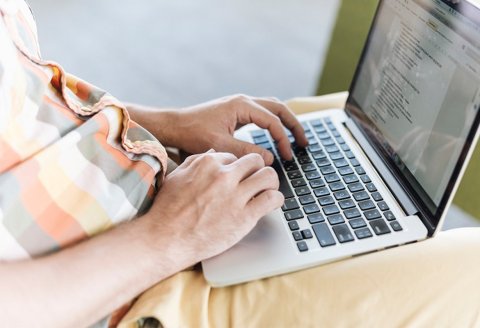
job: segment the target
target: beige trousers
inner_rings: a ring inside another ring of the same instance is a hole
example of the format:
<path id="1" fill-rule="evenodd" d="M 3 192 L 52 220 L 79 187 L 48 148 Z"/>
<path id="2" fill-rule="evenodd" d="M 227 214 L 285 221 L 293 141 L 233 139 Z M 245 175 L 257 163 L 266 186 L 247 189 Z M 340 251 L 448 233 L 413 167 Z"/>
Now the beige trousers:
<path id="1" fill-rule="evenodd" d="M 137 323 L 141 318 L 152 317 L 158 319 L 165 328 L 178 327 L 382 327 L 480 327 L 480 229 L 458 229 L 438 234 L 435 238 L 422 242 L 341 261 L 293 273 L 225 288 L 212 288 L 206 283 L 200 270 L 181 272 L 153 287 L 142 295 L 121 322 L 120 327 L 137 327 Z M 291 107 L 318 109 L 317 99 L 303 100 L 290 103 Z"/>

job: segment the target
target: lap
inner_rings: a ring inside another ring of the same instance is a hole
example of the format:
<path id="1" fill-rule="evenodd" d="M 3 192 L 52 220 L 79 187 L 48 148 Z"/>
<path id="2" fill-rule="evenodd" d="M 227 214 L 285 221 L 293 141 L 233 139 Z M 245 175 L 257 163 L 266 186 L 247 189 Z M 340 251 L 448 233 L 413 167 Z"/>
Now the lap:
<path id="1" fill-rule="evenodd" d="M 212 288 L 205 282 L 201 271 L 188 271 L 179 273 L 158 284 L 142 295 L 122 322 L 122 327 L 128 327 L 143 317 L 155 317 L 166 327 L 264 327 L 319 326 L 334 327 L 357 326 L 379 327 L 392 326 L 478 326 L 480 295 L 480 262 L 477 257 L 480 252 L 480 229 L 458 229 L 441 233 L 436 237 L 427 241 L 358 257 L 289 274 L 224 288 Z"/>

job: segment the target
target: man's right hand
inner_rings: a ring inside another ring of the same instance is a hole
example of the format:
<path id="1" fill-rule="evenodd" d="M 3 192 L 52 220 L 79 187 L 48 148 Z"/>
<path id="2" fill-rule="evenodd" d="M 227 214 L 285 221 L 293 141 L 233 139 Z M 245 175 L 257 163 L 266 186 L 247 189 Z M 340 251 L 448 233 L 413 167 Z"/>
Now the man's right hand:
<path id="1" fill-rule="evenodd" d="M 225 153 L 217 153 L 212 150 L 204 154 L 191 156 L 171 174 L 165 180 L 146 218 L 153 224 L 153 235 L 157 231 L 168 232 L 175 241 L 173 246 L 178 248 L 178 256 L 186 260 L 185 265 L 189 266 L 227 250 L 241 240 L 247 233 L 251 231 L 261 217 L 283 205 L 284 199 L 283 195 L 278 191 L 279 183 L 277 174 L 271 167 L 265 167 L 263 158 L 257 154 L 251 154 L 238 159 L 234 155 Z"/>

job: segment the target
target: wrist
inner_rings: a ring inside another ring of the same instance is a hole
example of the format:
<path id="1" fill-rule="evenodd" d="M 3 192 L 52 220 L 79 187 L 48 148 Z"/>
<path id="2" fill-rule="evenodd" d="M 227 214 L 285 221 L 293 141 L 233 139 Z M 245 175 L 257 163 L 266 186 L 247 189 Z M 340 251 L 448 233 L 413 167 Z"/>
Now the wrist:
<path id="1" fill-rule="evenodd" d="M 154 262 L 153 264 L 156 269 L 156 272 L 160 271 L 161 277 L 157 277 L 163 279 L 196 264 L 195 253 L 188 246 L 188 238 L 183 234 L 181 229 L 161 224 L 162 219 L 158 217 L 158 213 L 154 215 L 149 212 L 138 220 L 139 225 L 141 225 L 143 246 L 148 258 Z"/>
<path id="2" fill-rule="evenodd" d="M 178 109 L 168 108 L 158 108 L 134 104 L 126 104 L 130 117 L 136 122 L 152 134 L 166 147 L 178 147 L 176 139 L 176 132 L 180 120 L 179 116 L 180 116 Z"/>

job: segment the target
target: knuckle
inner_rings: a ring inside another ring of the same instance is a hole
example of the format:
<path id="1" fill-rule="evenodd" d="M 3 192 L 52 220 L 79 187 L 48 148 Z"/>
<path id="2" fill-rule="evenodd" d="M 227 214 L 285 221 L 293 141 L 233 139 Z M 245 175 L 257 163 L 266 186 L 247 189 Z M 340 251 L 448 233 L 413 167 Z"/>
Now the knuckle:
<path id="1" fill-rule="evenodd" d="M 240 103 L 247 101 L 249 99 L 248 96 L 247 96 L 243 94 L 237 94 L 233 96 L 232 97 L 232 101 Z"/>
<path id="2" fill-rule="evenodd" d="M 275 97 L 269 97 L 271 101 L 281 103 L 281 100 L 279 98 Z"/>
<path id="3" fill-rule="evenodd" d="M 260 154 L 256 153 L 253 153 L 249 155 L 252 159 L 252 161 L 255 167 L 258 167 L 263 168 L 265 165 L 265 163 L 262 156 Z"/>

